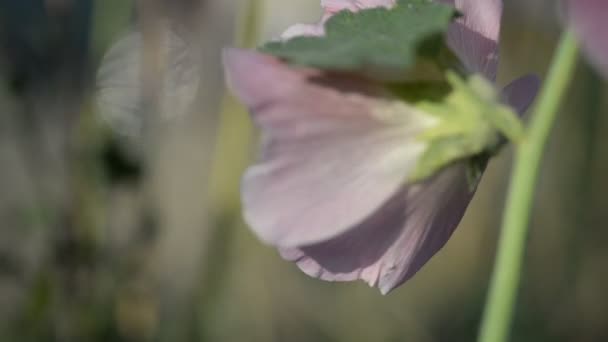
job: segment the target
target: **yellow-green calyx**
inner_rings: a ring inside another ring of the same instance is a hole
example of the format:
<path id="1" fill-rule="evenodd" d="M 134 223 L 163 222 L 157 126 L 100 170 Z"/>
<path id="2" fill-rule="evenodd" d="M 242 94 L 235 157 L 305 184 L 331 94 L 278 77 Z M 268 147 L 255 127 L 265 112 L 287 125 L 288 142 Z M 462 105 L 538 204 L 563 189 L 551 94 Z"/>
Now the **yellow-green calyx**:
<path id="1" fill-rule="evenodd" d="M 398 86 L 393 88 L 396 94 L 401 97 L 421 111 L 437 118 L 439 123 L 424 131 L 418 138 L 428 146 L 407 180 L 414 182 L 423 180 L 431 176 L 441 169 L 459 160 L 467 160 L 471 166 L 471 182 L 475 184 L 481 171 L 485 166 L 485 162 L 506 138 L 512 141 L 520 141 L 524 134 L 523 126 L 515 113 L 507 106 L 502 104 L 498 93 L 490 82 L 478 75 L 472 75 L 465 78 L 449 71 L 445 83 L 409 85 Z"/>

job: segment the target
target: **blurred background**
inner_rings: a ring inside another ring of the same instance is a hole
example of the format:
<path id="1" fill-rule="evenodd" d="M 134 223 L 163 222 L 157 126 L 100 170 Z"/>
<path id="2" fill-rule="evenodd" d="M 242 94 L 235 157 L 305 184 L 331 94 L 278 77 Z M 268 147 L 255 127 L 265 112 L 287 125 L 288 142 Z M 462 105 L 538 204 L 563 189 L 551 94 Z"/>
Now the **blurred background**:
<path id="1" fill-rule="evenodd" d="M 222 46 L 253 46 L 276 36 L 294 22 L 316 22 L 320 15 L 319 0 L 277 0 L 0 0 L 0 341 L 413 341 L 417 342 L 474 341 L 480 319 L 493 260 L 510 165 L 510 148 L 493 160 L 462 223 L 446 247 L 411 280 L 386 297 L 363 283 L 328 283 L 309 278 L 279 257 L 275 250 L 260 243 L 241 221 L 238 186 L 240 174 L 255 154 L 255 133 L 243 108 L 225 93 L 220 58 Z M 582 61 L 564 104 L 542 170 L 512 341 L 608 341 L 608 210 L 606 206 L 608 155 L 602 151 L 608 140 L 606 84 Z M 560 30 L 559 12 L 554 0 L 505 0 L 499 85 L 525 73 L 545 74 Z"/>

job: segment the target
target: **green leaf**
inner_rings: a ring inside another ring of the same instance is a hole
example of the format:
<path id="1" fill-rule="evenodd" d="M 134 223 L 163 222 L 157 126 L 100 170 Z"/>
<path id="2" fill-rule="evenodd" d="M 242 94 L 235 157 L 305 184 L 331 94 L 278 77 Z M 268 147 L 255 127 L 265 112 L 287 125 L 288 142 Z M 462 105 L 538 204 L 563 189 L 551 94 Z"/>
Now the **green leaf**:
<path id="1" fill-rule="evenodd" d="M 259 49 L 263 52 L 274 55 L 294 64 L 310 66 L 322 69 L 345 71 L 377 70 L 404 71 L 416 64 L 418 57 L 434 60 L 442 58 L 446 51 L 443 35 L 456 13 L 452 7 L 427 0 L 400 0 L 393 9 L 377 8 L 364 10 L 354 13 L 347 11 L 340 12 L 327 21 L 325 25 L 326 35 L 321 37 L 297 37 L 285 42 L 270 42 Z"/>
<path id="2" fill-rule="evenodd" d="M 396 86 L 392 88 L 394 92 L 422 111 L 438 118 L 438 124 L 425 132 L 418 138 L 426 143 L 428 147 L 418 162 L 415 170 L 410 176 L 410 181 L 418 181 L 425 179 L 434 174 L 442 168 L 458 160 L 469 160 L 473 178 L 479 173 L 479 166 L 486 166 L 484 161 L 500 147 L 505 141 L 505 137 L 513 141 L 522 141 L 524 134 L 524 128 L 517 116 L 509 107 L 500 103 L 500 97 L 491 83 L 478 75 L 473 75 L 465 79 L 452 72 L 447 72 L 448 89 L 445 85 L 437 85 L 426 90 L 422 87 L 422 93 L 413 95 L 408 86 Z"/>

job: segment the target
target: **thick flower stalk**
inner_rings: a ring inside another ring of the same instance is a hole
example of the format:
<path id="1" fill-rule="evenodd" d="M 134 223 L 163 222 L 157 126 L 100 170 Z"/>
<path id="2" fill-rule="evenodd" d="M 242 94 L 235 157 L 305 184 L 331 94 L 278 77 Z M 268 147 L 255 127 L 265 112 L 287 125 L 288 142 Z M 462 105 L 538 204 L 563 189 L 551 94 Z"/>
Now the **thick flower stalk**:
<path id="1" fill-rule="evenodd" d="M 466 70 L 467 81 L 448 71 L 447 81 L 451 90 L 446 94 L 441 86 L 425 88 L 420 84 L 392 87 L 353 72 L 335 72 L 307 67 L 295 67 L 277 58 L 256 52 L 233 49 L 225 50 L 224 59 L 227 81 L 233 93 L 249 108 L 253 119 L 262 132 L 262 147 L 259 161 L 247 170 L 242 182 L 242 194 L 245 220 L 263 241 L 277 247 L 283 257 L 294 262 L 307 274 L 327 281 L 349 281 L 361 279 L 387 293 L 413 276 L 447 241 L 460 221 L 473 195 L 478 179 L 471 171 L 474 159 L 484 159 L 490 149 L 500 144 L 504 136 L 516 138 L 507 108 L 498 104 L 498 95 L 493 89 L 498 60 L 498 42 L 502 4 L 496 0 L 461 0 L 449 2 L 463 14 L 451 25 L 447 35 L 447 43 Z M 515 81 L 504 89 L 501 99 L 520 113 L 526 110 L 536 94 L 538 83 L 535 77 L 528 76 Z M 356 11 L 376 6 L 393 7 L 394 1 L 324 1 L 325 16 L 319 25 L 323 25 L 339 10 Z M 283 36 L 326 34 L 322 30 L 298 25 Z M 439 94 L 444 98 L 440 104 L 429 99 Z"/>

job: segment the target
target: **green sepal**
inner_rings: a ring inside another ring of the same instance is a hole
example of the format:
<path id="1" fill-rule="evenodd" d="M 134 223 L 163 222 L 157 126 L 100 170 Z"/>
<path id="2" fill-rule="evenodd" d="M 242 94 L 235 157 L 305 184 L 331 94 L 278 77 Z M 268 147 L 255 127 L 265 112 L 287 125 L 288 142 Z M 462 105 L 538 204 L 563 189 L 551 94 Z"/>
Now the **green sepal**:
<path id="1" fill-rule="evenodd" d="M 382 8 L 365 9 L 355 13 L 343 10 L 325 22 L 325 35 L 321 37 L 296 37 L 285 42 L 277 41 L 268 43 L 260 48 L 261 51 L 281 58 L 292 64 L 308 66 L 326 70 L 349 71 L 360 71 L 370 70 L 377 74 L 386 71 L 401 73 L 422 62 L 418 59 L 426 59 L 435 64 L 441 64 L 446 57 L 446 48 L 443 36 L 456 13 L 452 7 L 428 0 L 399 0 L 396 6 L 390 9 Z"/>
<path id="2" fill-rule="evenodd" d="M 419 139 L 427 144 L 427 148 L 419 160 L 413 173 L 409 175 L 409 181 L 418 181 L 428 178 L 444 167 L 457 161 L 476 158 L 484 163 L 472 163 L 472 178 L 478 178 L 479 169 L 483 170 L 489 155 L 493 154 L 504 141 L 504 138 L 517 142 L 522 140 L 524 136 L 524 128 L 516 114 L 507 106 L 501 103 L 499 95 L 492 84 L 479 75 L 472 75 L 465 79 L 453 72 L 446 72 L 447 84 L 439 84 L 434 87 L 422 88 L 422 92 L 406 99 L 418 109 L 437 118 L 437 124 L 420 135 Z M 395 94 L 406 93 L 398 90 Z"/>

